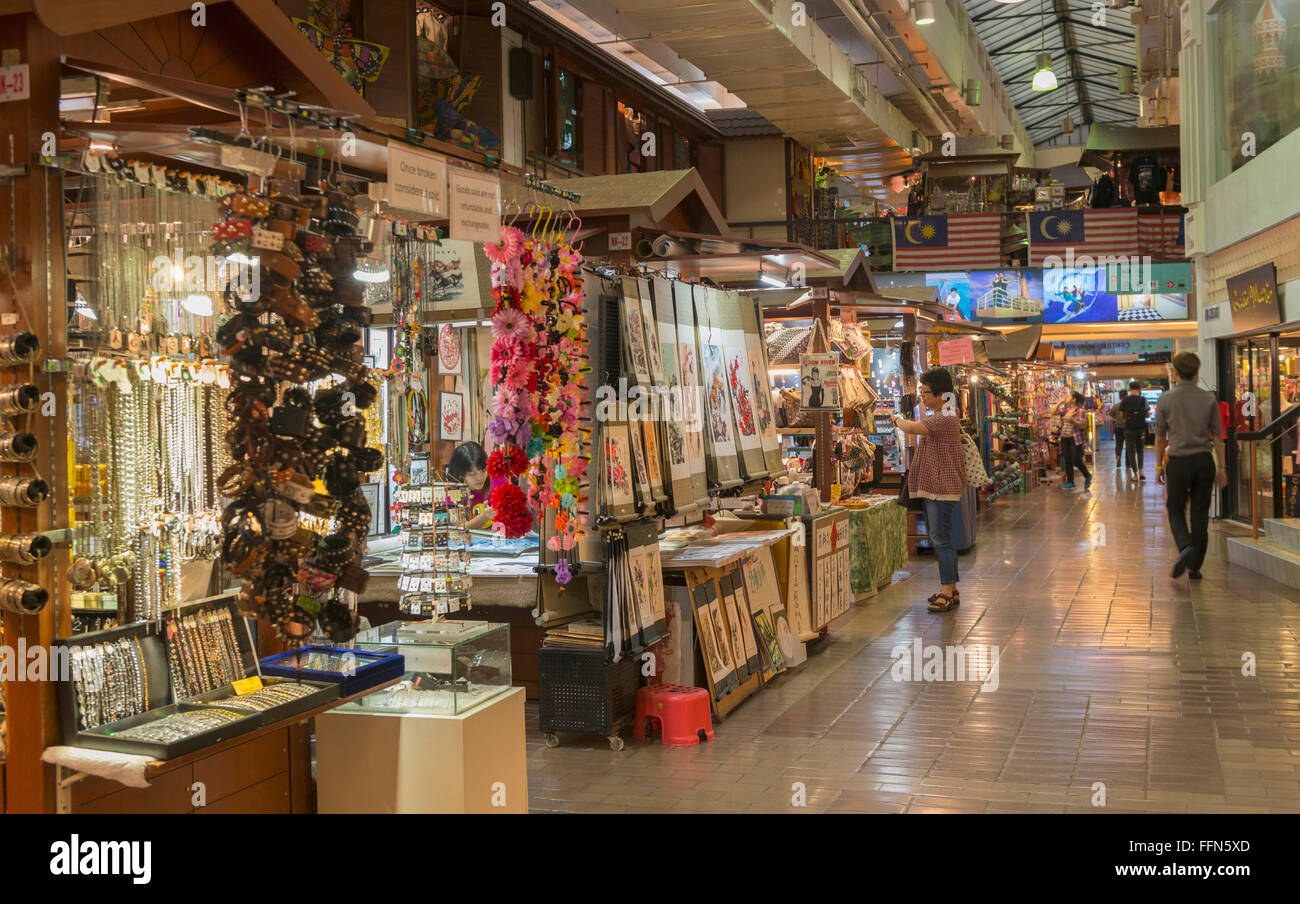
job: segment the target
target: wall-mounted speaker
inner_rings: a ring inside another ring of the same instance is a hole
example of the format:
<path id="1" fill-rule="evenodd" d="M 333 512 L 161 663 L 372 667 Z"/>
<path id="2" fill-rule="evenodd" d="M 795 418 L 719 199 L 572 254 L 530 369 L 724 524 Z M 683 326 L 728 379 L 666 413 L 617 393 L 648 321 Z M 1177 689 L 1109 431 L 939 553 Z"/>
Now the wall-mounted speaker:
<path id="1" fill-rule="evenodd" d="M 534 63 L 533 56 L 530 51 L 522 47 L 515 47 L 510 49 L 508 56 L 508 86 L 510 95 L 517 100 L 532 100 L 534 95 L 533 75 Z"/>

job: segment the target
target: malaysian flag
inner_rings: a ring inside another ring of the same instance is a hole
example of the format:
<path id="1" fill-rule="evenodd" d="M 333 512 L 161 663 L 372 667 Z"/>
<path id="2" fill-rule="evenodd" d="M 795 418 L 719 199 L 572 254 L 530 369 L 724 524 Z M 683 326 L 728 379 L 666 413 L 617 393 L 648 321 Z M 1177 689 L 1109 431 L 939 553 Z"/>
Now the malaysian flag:
<path id="1" fill-rule="evenodd" d="M 1139 253 L 1157 259 L 1171 259 L 1180 260 L 1185 258 L 1184 219 L 1182 213 L 1168 212 L 1138 213 L 1138 235 Z"/>
<path id="2" fill-rule="evenodd" d="M 1001 219 L 998 213 L 937 215 L 893 218 L 893 270 L 968 270 L 995 269 L 1001 266 Z"/>
<path id="3" fill-rule="evenodd" d="M 1138 254 L 1137 213 L 1134 208 L 1118 209 L 1060 210 L 1028 212 L 1029 267 L 1043 266 L 1045 257 L 1054 257 L 1065 266 L 1098 266 L 1100 256 L 1128 258 Z M 1092 263 L 1068 263 L 1072 258 L 1075 262 L 1081 257 L 1092 258 Z"/>

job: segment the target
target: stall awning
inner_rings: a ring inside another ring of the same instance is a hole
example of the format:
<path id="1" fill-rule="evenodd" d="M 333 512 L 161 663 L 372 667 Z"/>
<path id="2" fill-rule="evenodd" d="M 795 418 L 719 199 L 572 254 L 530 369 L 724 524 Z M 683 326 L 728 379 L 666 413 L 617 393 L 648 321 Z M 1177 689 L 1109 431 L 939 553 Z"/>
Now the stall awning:
<path id="1" fill-rule="evenodd" d="M 1180 131 L 1177 125 L 1149 128 L 1099 123 L 1093 123 L 1089 129 L 1088 138 L 1081 154 L 1079 164 L 1105 168 L 1108 164 L 1102 155 L 1120 152 L 1176 150 L 1180 147 Z"/>
<path id="2" fill-rule="evenodd" d="M 691 169 L 584 177 L 554 180 L 550 183 L 558 189 L 578 193 L 582 200 L 566 207 L 581 217 L 595 217 L 629 215 L 639 218 L 641 222 L 632 224 L 643 228 L 685 228 L 688 224 L 693 232 L 718 236 L 727 232 L 726 221 L 697 170 Z M 534 198 L 522 188 L 516 192 L 506 191 L 503 200 L 508 206 L 513 201 L 523 207 Z"/>

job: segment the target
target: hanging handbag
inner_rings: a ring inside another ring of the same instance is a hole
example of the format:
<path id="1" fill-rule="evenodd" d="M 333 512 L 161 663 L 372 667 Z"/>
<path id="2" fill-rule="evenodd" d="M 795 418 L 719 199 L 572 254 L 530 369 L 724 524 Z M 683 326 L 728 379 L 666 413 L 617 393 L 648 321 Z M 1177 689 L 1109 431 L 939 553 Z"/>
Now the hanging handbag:
<path id="1" fill-rule="evenodd" d="M 966 487 L 979 489 L 986 486 L 991 482 L 985 470 L 981 452 L 971 436 L 964 431 L 960 433 L 965 467 L 964 473 Z"/>

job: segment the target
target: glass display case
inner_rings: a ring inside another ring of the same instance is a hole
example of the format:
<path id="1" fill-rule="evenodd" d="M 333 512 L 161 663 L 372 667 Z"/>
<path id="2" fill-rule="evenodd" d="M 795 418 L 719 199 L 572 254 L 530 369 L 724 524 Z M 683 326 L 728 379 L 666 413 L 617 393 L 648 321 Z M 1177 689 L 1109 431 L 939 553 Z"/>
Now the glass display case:
<path id="1" fill-rule="evenodd" d="M 510 688 L 512 683 L 509 625 L 478 621 L 439 620 L 419 622 L 393 622 L 363 631 L 356 638 L 355 645 L 359 650 L 403 654 L 407 670 L 399 683 L 340 708 L 373 712 L 455 715 L 466 711 Z"/>

